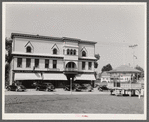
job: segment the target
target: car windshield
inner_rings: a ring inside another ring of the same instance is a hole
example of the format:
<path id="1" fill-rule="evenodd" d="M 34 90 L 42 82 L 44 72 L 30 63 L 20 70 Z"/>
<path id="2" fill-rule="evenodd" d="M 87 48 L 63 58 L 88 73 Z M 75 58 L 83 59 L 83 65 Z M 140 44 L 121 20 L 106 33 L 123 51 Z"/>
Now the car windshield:
<path id="1" fill-rule="evenodd" d="M 43 85 L 53 85 L 50 83 L 43 83 Z"/>
<path id="2" fill-rule="evenodd" d="M 21 88 L 26 88 L 22 85 L 20 85 Z"/>

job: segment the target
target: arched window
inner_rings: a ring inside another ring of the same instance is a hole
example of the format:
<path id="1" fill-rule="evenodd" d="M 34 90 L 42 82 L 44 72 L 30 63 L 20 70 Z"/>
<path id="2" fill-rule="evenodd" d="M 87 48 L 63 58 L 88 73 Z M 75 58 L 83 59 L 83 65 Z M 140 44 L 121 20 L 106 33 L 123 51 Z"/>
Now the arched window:
<path id="1" fill-rule="evenodd" d="M 69 49 L 67 49 L 67 55 L 69 55 Z"/>
<path id="2" fill-rule="evenodd" d="M 76 50 L 74 50 L 74 55 L 76 55 Z"/>
<path id="3" fill-rule="evenodd" d="M 53 50 L 53 54 L 57 54 L 57 49 L 55 47 Z"/>
<path id="4" fill-rule="evenodd" d="M 84 51 L 82 51 L 82 57 L 86 57 L 86 52 Z"/>
<path id="5" fill-rule="evenodd" d="M 70 55 L 73 55 L 73 50 L 71 48 Z"/>
<path id="6" fill-rule="evenodd" d="M 26 52 L 31 53 L 31 48 L 32 47 L 28 46 L 27 45 Z"/>

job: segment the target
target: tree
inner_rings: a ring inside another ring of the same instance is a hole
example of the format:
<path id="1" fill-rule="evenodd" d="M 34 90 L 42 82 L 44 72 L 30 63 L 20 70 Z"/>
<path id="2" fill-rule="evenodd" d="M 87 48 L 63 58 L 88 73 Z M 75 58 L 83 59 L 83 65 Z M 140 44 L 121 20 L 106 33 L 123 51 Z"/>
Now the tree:
<path id="1" fill-rule="evenodd" d="M 94 62 L 94 68 L 98 68 L 98 62 L 96 62 L 100 59 L 100 55 L 99 54 L 95 54 L 95 58 L 98 60 Z"/>
<path id="2" fill-rule="evenodd" d="M 142 72 L 138 75 L 138 78 L 143 78 L 144 76 L 144 69 L 141 67 L 137 65 L 135 68 L 136 69 Z"/>
<path id="3" fill-rule="evenodd" d="M 101 71 L 104 72 L 104 71 L 108 71 L 112 70 L 112 68 L 111 64 L 107 64 L 105 67 L 104 65 Z"/>
<path id="4" fill-rule="evenodd" d="M 10 62 L 12 58 L 11 54 L 12 52 L 12 40 L 7 38 L 5 38 L 5 50 L 9 53 L 5 54 L 5 62 L 11 63 Z"/>
<path id="5" fill-rule="evenodd" d="M 8 53 L 5 52 L 5 85 L 8 85 L 9 83 L 9 78 L 10 68 L 10 64 L 12 57 L 11 52 L 12 54 L 12 40 L 10 39 L 5 38 L 5 49 Z"/>

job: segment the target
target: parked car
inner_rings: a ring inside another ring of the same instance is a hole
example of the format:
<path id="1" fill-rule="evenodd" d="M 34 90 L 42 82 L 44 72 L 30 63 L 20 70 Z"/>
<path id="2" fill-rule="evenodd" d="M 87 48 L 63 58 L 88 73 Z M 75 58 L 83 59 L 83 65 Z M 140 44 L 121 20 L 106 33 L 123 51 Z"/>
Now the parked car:
<path id="1" fill-rule="evenodd" d="M 99 86 L 98 89 L 99 91 L 108 90 L 109 90 L 106 85 L 102 85 L 104 86 Z"/>
<path id="2" fill-rule="evenodd" d="M 80 89 L 90 92 L 94 89 L 93 88 L 90 84 L 82 84 L 81 86 L 83 87 Z"/>
<path id="3" fill-rule="evenodd" d="M 72 90 L 75 91 L 81 91 L 81 88 L 80 90 L 81 86 L 81 85 L 77 83 L 73 83 L 72 86 Z M 66 91 L 70 91 L 71 88 L 70 85 L 65 85 L 63 89 Z"/>
<path id="4" fill-rule="evenodd" d="M 38 91 L 54 91 L 55 89 L 54 85 L 51 83 L 39 83 L 35 82 L 34 84 L 33 82 L 33 86 L 35 86 L 37 92 Z"/>
<path id="5" fill-rule="evenodd" d="M 7 91 L 26 91 L 26 90 L 25 86 L 21 85 L 9 85 L 7 86 L 6 87 Z"/>
<path id="6" fill-rule="evenodd" d="M 83 90 L 91 92 L 93 89 L 93 87 L 89 84 L 83 84 L 81 85 L 77 83 L 73 83 L 72 86 L 72 90 L 75 91 L 83 91 Z M 64 88 L 65 91 L 70 91 L 70 85 L 66 85 Z"/>

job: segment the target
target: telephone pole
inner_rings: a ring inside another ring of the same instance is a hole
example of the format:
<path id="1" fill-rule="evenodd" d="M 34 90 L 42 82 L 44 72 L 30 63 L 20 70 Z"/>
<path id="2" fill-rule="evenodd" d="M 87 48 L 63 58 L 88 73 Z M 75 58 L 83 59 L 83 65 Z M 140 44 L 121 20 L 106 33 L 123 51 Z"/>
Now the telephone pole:
<path id="1" fill-rule="evenodd" d="M 133 57 L 133 68 L 135 67 L 134 64 L 135 66 L 134 61 L 134 57 L 137 58 L 134 54 L 134 51 L 135 47 L 139 46 L 136 44 L 132 45 L 131 45 L 128 47 L 133 49 L 132 59 Z"/>

